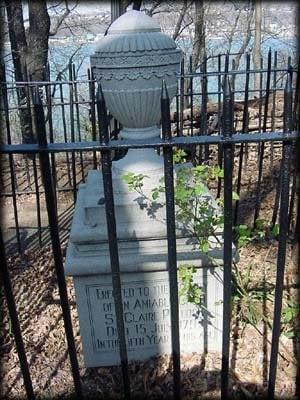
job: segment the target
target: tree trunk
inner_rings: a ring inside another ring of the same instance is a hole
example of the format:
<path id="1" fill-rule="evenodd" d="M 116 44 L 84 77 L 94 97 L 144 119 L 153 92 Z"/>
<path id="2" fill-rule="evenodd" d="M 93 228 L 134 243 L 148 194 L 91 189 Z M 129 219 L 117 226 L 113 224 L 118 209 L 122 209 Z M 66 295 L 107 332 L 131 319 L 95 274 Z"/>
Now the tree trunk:
<path id="1" fill-rule="evenodd" d="M 195 28 L 193 41 L 192 48 L 192 72 L 194 72 L 201 64 L 203 60 L 203 57 L 205 53 L 205 33 L 204 10 L 204 0 L 197 0 L 193 3 L 195 3 L 195 15 L 194 24 Z M 189 93 L 190 89 L 190 80 L 185 78 L 184 85 L 184 93 Z M 189 105 L 189 97 L 184 97 L 184 108 L 187 108 Z"/>
<path id="2" fill-rule="evenodd" d="M 197 69 L 203 60 L 203 56 L 205 52 L 205 33 L 204 10 L 204 0 L 196 0 L 195 3 L 195 31 L 193 43 L 192 58 L 193 56 L 193 70 Z"/>
<path id="3" fill-rule="evenodd" d="M 47 9 L 47 5 L 45 0 L 41 1 L 30 0 L 29 3 L 29 20 L 28 43 L 26 58 L 27 70 L 29 75 L 33 81 L 41 81 L 45 79 L 45 71 L 48 59 L 48 43 L 50 28 L 50 18 Z"/>
<path id="4" fill-rule="evenodd" d="M 22 3 L 20 0 L 11 1 L 7 0 L 6 3 L 6 9 L 8 25 L 8 31 L 14 68 L 15 82 L 27 81 L 26 55 L 27 49 L 27 44 L 24 27 Z M 32 122 L 31 115 L 24 86 L 20 86 L 17 90 L 20 124 L 21 128 L 22 140 L 23 143 L 34 143 L 35 141 L 34 135 L 32 129 Z"/>
<path id="5" fill-rule="evenodd" d="M 29 76 L 33 81 L 40 81 L 44 80 L 46 66 L 48 59 L 48 43 L 50 28 L 50 20 L 47 8 L 46 0 L 35 1 L 31 0 L 28 2 L 29 20 L 29 28 L 27 32 L 25 30 L 23 16 L 22 0 L 5 0 L 10 42 L 14 68 L 15 79 L 17 82 L 28 81 Z M 24 86 L 20 86 L 17 91 L 18 95 L 18 100 L 20 121 L 23 143 L 35 143 L 36 139 L 32 124 L 31 112 L 29 106 L 29 94 Z"/>
<path id="6" fill-rule="evenodd" d="M 26 66 L 26 62 L 25 58 L 27 49 L 27 43 L 25 33 L 23 17 L 23 13 L 22 4 L 21 0 L 13 0 L 15 1 L 6 0 L 6 9 L 8 24 L 9 36 L 14 67 L 15 79 L 17 81 L 24 81 L 25 77 Z"/>
<path id="7" fill-rule="evenodd" d="M 260 69 L 261 51 L 261 38 L 262 16 L 262 5 L 261 0 L 256 0 L 255 3 L 255 34 L 254 38 L 253 57 L 253 63 L 254 69 Z M 255 90 L 259 90 L 260 82 L 260 74 L 256 73 L 255 75 L 254 88 Z"/>

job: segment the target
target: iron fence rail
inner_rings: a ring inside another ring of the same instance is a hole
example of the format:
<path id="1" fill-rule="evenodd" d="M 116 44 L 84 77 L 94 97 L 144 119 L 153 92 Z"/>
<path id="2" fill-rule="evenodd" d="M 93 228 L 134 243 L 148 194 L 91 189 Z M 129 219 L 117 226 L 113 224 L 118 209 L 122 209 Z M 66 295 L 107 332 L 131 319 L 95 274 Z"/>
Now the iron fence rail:
<path id="1" fill-rule="evenodd" d="M 0 145 L 0 154 L 27 154 L 71 152 L 82 151 L 90 152 L 94 151 L 111 150 L 116 150 L 120 149 L 125 150 L 131 149 L 154 148 L 182 147 L 208 144 L 215 145 L 249 143 L 272 142 L 279 142 L 292 141 L 299 138 L 299 131 L 286 132 L 282 131 L 279 132 L 255 133 L 236 133 L 229 137 L 217 136 L 198 136 L 188 137 L 184 136 L 178 137 L 173 137 L 169 140 L 163 140 L 159 138 L 155 139 L 146 139 L 142 141 L 118 140 L 112 140 L 107 144 L 92 141 L 68 143 L 50 143 L 46 146 L 40 146 L 37 144 L 24 144 Z"/>

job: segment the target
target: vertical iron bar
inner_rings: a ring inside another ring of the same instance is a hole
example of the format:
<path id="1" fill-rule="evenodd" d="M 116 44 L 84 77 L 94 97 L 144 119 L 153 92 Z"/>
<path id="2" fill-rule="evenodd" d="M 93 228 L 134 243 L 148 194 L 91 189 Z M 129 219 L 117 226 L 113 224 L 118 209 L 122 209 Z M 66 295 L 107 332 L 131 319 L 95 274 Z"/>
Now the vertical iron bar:
<path id="1" fill-rule="evenodd" d="M 111 159 L 110 150 L 101 150 L 101 158 L 105 204 L 108 238 L 112 276 L 113 294 L 114 300 L 118 334 L 120 346 L 120 356 L 124 390 L 125 398 L 130 400 L 130 383 L 128 369 L 128 361 L 126 339 L 125 329 L 123 317 L 123 311 L 122 292 L 120 271 L 119 262 L 118 245 L 115 214 L 114 203 L 114 198 L 112 178 L 111 167 Z M 100 83 L 99 83 L 97 94 L 97 105 L 100 139 L 100 144 L 109 144 L 109 136 L 106 106 Z"/>
<path id="2" fill-rule="evenodd" d="M 232 74 L 231 87 L 231 89 L 234 96 L 235 88 L 235 74 Z M 232 59 L 232 71 L 235 71 L 235 59 Z"/>
<path id="3" fill-rule="evenodd" d="M 297 153 L 297 145 L 294 141 L 292 148 L 292 152 L 293 156 L 291 164 L 293 165 L 292 180 L 292 185 L 291 192 L 289 210 L 288 223 L 288 227 L 289 233 L 291 230 L 291 224 L 293 216 L 295 205 L 296 196 L 299 190 L 297 188 L 297 167 L 296 169 L 297 161 L 297 157 L 300 157 Z M 299 62 L 298 66 L 296 82 L 295 88 L 295 92 L 293 106 L 293 130 L 300 130 L 297 126 L 297 109 L 299 100 L 300 82 L 300 54 L 297 62 Z M 292 75 L 292 70 L 290 69 L 291 77 Z"/>
<path id="4" fill-rule="evenodd" d="M 27 82 L 25 83 L 24 84 L 25 95 L 26 99 L 26 104 L 28 115 L 30 116 L 28 122 L 30 126 L 28 127 L 30 128 L 32 132 L 32 126 L 31 107 L 30 97 L 29 88 L 29 82 L 30 80 L 27 74 L 27 70 L 25 73 L 25 75 Z M 29 188 L 32 189 L 30 172 L 29 163 L 29 159 L 28 155 L 25 155 L 25 164 L 26 174 L 28 185 Z"/>
<path id="5" fill-rule="evenodd" d="M 33 175 L 35 191 L 35 195 L 37 207 L 36 206 L 37 216 L 38 233 L 39 243 L 40 248 L 42 245 L 41 224 L 41 215 L 40 198 L 38 182 L 38 177 L 36 160 L 36 156 L 35 154 L 31 156 L 32 161 Z M 28 82 L 27 91 L 27 101 L 29 109 L 31 110 L 32 96 L 32 87 L 28 84 L 31 82 Z M 41 90 L 41 88 L 37 87 L 38 90 Z M 33 127 L 33 122 L 32 125 Z"/>
<path id="6" fill-rule="evenodd" d="M 260 73 L 259 91 L 259 132 L 261 132 L 261 128 L 262 110 L 262 97 L 263 79 L 263 75 L 264 73 L 262 72 L 263 68 L 264 61 L 263 58 L 261 58 L 260 63 L 261 72 Z"/>
<path id="7" fill-rule="evenodd" d="M 296 193 L 296 179 L 297 181 L 296 171 L 293 171 L 292 178 L 292 187 L 291 191 L 289 208 L 288 217 L 288 230 L 290 233 L 290 226 L 292 221 L 295 203 Z M 294 154 L 293 153 L 292 158 L 296 161 L 294 156 L 296 155 Z M 292 164 L 295 165 L 294 161 Z M 294 146 L 293 147 L 294 149 Z"/>
<path id="8" fill-rule="evenodd" d="M 80 398 L 82 398 L 82 393 L 79 369 L 74 338 L 66 284 L 64 272 L 63 261 L 59 235 L 58 220 L 55 204 L 55 198 L 49 156 L 47 153 L 41 153 L 39 154 L 42 179 L 45 192 L 45 196 L 52 246 L 53 253 L 61 305 L 70 359 L 72 373 L 76 395 Z M 38 143 L 41 148 L 47 147 L 47 143 L 44 112 L 39 93 L 36 87 L 33 98 L 34 108 L 35 125 Z"/>
<path id="9" fill-rule="evenodd" d="M 218 117 L 217 115 L 218 121 L 218 133 L 220 136 L 221 130 L 221 54 L 218 54 Z M 222 168 L 223 158 L 223 149 L 221 145 L 219 145 L 218 148 L 218 164 L 220 168 Z M 217 197 L 218 198 L 220 197 L 221 191 L 222 179 L 218 177 Z"/>
<path id="10" fill-rule="evenodd" d="M 203 54 L 202 67 L 202 94 L 201 115 L 201 134 L 203 135 L 207 135 L 207 60 L 206 53 Z M 204 159 L 207 163 L 209 159 L 209 145 L 205 144 L 204 149 Z"/>
<path id="11" fill-rule="evenodd" d="M 275 292 L 273 325 L 272 334 L 272 339 L 269 374 L 268 391 L 268 399 L 272 400 L 274 398 L 276 374 L 277 370 L 277 363 L 281 322 L 282 300 L 283 295 L 284 277 L 286 250 L 288 227 L 288 220 L 287 216 L 288 212 L 289 196 L 290 165 L 290 161 L 292 153 L 292 145 L 291 141 L 286 141 L 283 143 L 282 166 L 282 178 L 281 193 L 279 231 L 278 251 L 277 260 L 277 268 Z M 284 108 L 284 119 L 287 132 L 291 132 L 293 128 L 292 99 L 292 81 L 290 73 L 288 75 L 285 89 Z"/>
<path id="12" fill-rule="evenodd" d="M 76 113 L 76 125 L 77 129 L 78 141 L 81 142 L 81 137 L 80 122 L 80 118 L 79 105 L 78 96 L 77 77 L 75 71 L 75 64 L 72 64 L 72 68 L 74 84 L 75 107 Z M 85 182 L 84 169 L 83 160 L 83 156 L 82 151 L 79 151 L 80 163 L 82 179 L 83 182 Z"/>
<path id="13" fill-rule="evenodd" d="M 189 87 L 190 93 L 190 109 L 191 127 L 191 136 L 193 136 L 193 100 L 193 77 L 191 76 L 190 79 L 190 83 Z M 194 73 L 193 72 L 192 57 L 193 56 L 190 56 L 189 63 L 189 70 L 190 74 Z"/>
<path id="14" fill-rule="evenodd" d="M 263 71 L 262 73 L 263 67 L 263 58 L 261 58 L 260 61 L 260 65 L 261 71 L 260 71 L 259 90 L 259 95 L 258 113 L 258 131 L 261 132 L 261 128 L 262 122 L 261 124 L 262 114 L 262 96 L 263 78 Z M 259 142 L 257 145 L 258 156 L 257 161 L 258 166 L 259 166 L 260 154 L 261 149 L 261 145 Z"/>
<path id="15" fill-rule="evenodd" d="M 13 206 L 15 225 L 17 242 L 18 250 L 19 254 L 22 254 L 22 249 L 20 233 L 19 224 L 18 212 L 16 196 L 16 186 L 17 188 L 16 181 L 17 181 L 16 177 L 14 161 L 13 154 L 8 154 L 9 162 L 10 174 L 13 202 Z M 5 118 L 5 122 L 7 138 L 7 144 L 11 144 L 11 132 L 10 127 L 9 108 L 7 91 L 6 80 L 1 84 L 2 92 L 3 103 Z M 1 75 L 5 80 L 5 67 L 2 61 L 0 66 L 1 70 Z"/>
<path id="16" fill-rule="evenodd" d="M 69 76 L 70 84 L 69 82 L 70 110 L 70 120 L 71 138 L 71 142 L 75 142 L 74 121 L 74 108 L 73 87 L 73 80 L 72 65 L 70 62 L 69 67 Z M 77 187 L 76 168 L 76 164 L 75 151 L 72 151 L 71 156 L 72 167 L 73 187 L 73 193 L 74 203 L 76 202 L 77 194 L 76 185 Z"/>
<path id="17" fill-rule="evenodd" d="M 223 144 L 224 154 L 224 275 L 223 298 L 223 323 L 222 346 L 222 359 L 221 382 L 221 399 L 224 400 L 229 398 L 229 389 L 228 385 L 229 377 L 229 361 L 230 339 L 231 302 L 231 290 L 232 268 L 232 242 L 233 238 L 232 229 L 232 178 L 233 156 L 233 145 L 225 143 Z M 227 75 L 224 82 L 223 107 L 223 136 L 225 141 L 227 137 L 232 137 L 233 125 L 233 100 L 230 88 L 230 82 Z"/>
<path id="18" fill-rule="evenodd" d="M 273 83 L 272 102 L 271 122 L 271 131 L 274 132 L 275 130 L 275 120 L 276 114 L 275 116 L 276 98 L 276 88 L 277 70 L 276 72 L 277 66 L 277 51 L 275 51 L 274 54 L 274 59 L 273 70 L 274 68 L 273 75 Z M 272 140 L 270 147 L 271 145 L 270 154 L 270 172 L 272 175 L 274 161 L 274 157 L 273 153 L 274 151 L 274 144 Z"/>
<path id="19" fill-rule="evenodd" d="M 35 153 L 32 160 L 33 164 L 34 181 L 35 187 L 36 204 L 37 208 L 37 216 L 38 232 L 39 246 L 42 247 L 42 238 L 41 219 L 41 213 L 40 200 L 39 187 L 37 170 L 36 157 Z"/>
<path id="20" fill-rule="evenodd" d="M 246 52 L 246 75 L 245 86 L 244 103 L 243 116 L 242 129 L 242 133 L 248 133 L 248 127 L 249 117 L 248 111 L 249 89 L 249 82 L 250 76 L 249 72 L 250 68 L 250 54 Z M 241 183 L 243 163 L 244 149 L 244 144 L 240 143 L 240 148 L 238 171 L 236 191 L 238 195 L 240 195 L 241 187 Z M 234 217 L 233 225 L 236 226 L 238 218 L 239 200 L 237 200 L 235 204 Z"/>
<path id="21" fill-rule="evenodd" d="M 271 71 L 272 63 L 272 56 L 271 49 L 269 49 L 268 56 L 267 72 L 266 85 L 265 101 L 264 108 L 263 130 L 263 132 L 266 132 L 267 128 L 268 108 L 269 104 L 270 86 Z"/>
<path id="22" fill-rule="evenodd" d="M 221 122 L 220 124 L 221 118 L 221 89 L 222 85 L 221 66 L 221 54 L 218 54 L 218 134 L 220 134 L 221 130 Z"/>
<path id="23" fill-rule="evenodd" d="M 52 115 L 52 107 L 51 88 L 51 84 L 46 84 L 45 87 L 48 116 L 49 132 L 49 139 L 50 143 L 54 142 L 53 122 Z M 52 177 L 55 190 L 55 194 L 56 206 L 57 208 L 57 191 L 56 193 L 57 186 L 56 165 L 55 158 L 55 154 L 51 153 L 50 157 L 51 161 L 51 165 Z M 46 71 L 47 71 L 47 79 L 50 83 L 51 78 L 50 75 L 50 67 L 48 62 Z"/>
<path id="24" fill-rule="evenodd" d="M 25 388 L 28 400 L 34 400 L 35 398 L 26 354 L 21 330 L 17 311 L 12 288 L 6 258 L 5 251 L 5 247 L 2 234 L 1 227 L 0 230 L 0 275 L 4 288 L 5 295 L 10 318 L 18 356 L 23 377 L 24 383 Z"/>
<path id="25" fill-rule="evenodd" d="M 275 227 L 274 226 L 276 223 L 279 206 L 280 196 L 282 180 L 282 161 L 281 159 L 280 165 L 280 169 L 277 183 L 276 187 L 276 191 L 274 203 L 272 216 L 271 223 L 271 227 Z"/>
<path id="26" fill-rule="evenodd" d="M 63 85 L 61 81 L 61 75 L 59 76 L 60 80 L 59 86 L 60 96 L 61 108 L 62 116 L 63 132 L 64 138 L 64 142 L 67 143 L 68 141 L 67 135 L 66 120 L 65 109 L 64 100 L 63 89 Z M 71 176 L 70 167 L 69 154 L 70 153 L 66 152 L 67 172 L 68 176 L 68 180 L 70 187 L 71 185 Z"/>
<path id="27" fill-rule="evenodd" d="M 183 114 L 185 101 L 184 98 L 184 58 L 182 58 L 180 72 L 181 70 L 180 83 L 180 136 L 184 135 L 183 134 Z"/>
<path id="28" fill-rule="evenodd" d="M 296 75 L 297 75 L 295 89 L 295 93 L 293 111 L 294 129 L 299 130 L 299 124 L 300 120 L 299 116 L 299 112 L 300 100 L 299 102 L 300 94 L 300 55 L 299 53 L 298 63 L 298 67 Z"/>
<path id="29" fill-rule="evenodd" d="M 263 162 L 265 146 L 263 141 L 259 146 L 260 152 L 259 150 L 258 167 L 259 171 L 258 172 L 258 177 L 256 191 L 256 196 L 254 216 L 254 228 L 257 220 L 259 216 L 261 204 L 261 184 L 263 173 Z M 264 109 L 263 128 L 263 132 L 266 132 L 267 122 L 268 109 L 269 99 L 270 86 L 271 66 L 271 51 L 270 49 L 268 54 L 267 75 L 266 84 L 265 105 Z M 262 105 L 262 96 L 260 96 L 261 101 L 260 102 L 260 108 Z"/>
<path id="30" fill-rule="evenodd" d="M 96 142 L 96 121 L 95 100 L 95 82 L 92 71 L 88 69 L 89 91 L 90 103 L 90 116 L 92 131 L 92 140 Z M 97 170 L 97 158 L 96 151 L 93 151 L 93 168 Z"/>
<path id="31" fill-rule="evenodd" d="M 163 148 L 164 162 L 164 173 L 165 183 L 166 205 L 167 231 L 168 253 L 168 266 L 170 297 L 171 321 L 172 356 L 173 362 L 173 373 L 174 395 L 174 400 L 179 400 L 181 396 L 180 355 L 179 317 L 178 285 L 177 270 L 176 240 L 175 215 L 174 188 L 173 157 L 173 152 L 171 147 Z M 170 141 L 171 139 L 170 104 L 166 84 L 164 80 L 162 85 L 161 104 L 162 128 L 162 136 L 165 141 Z"/>
<path id="32" fill-rule="evenodd" d="M 225 56 L 224 74 L 224 82 L 225 80 L 229 70 L 229 55 L 228 50 Z"/>
<path id="33" fill-rule="evenodd" d="M 178 88 L 177 87 L 176 102 L 176 135 L 177 137 L 180 136 L 179 125 L 179 96 L 180 96 Z"/>

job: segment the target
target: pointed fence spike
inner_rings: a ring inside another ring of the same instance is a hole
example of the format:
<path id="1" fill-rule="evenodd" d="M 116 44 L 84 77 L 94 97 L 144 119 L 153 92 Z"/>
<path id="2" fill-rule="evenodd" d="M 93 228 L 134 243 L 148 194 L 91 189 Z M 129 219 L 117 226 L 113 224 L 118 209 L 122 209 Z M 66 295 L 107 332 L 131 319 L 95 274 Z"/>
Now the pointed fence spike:
<path id="1" fill-rule="evenodd" d="M 42 103 L 40 94 L 39 89 L 39 88 L 37 85 L 32 88 L 32 100 L 34 105 L 41 105 Z"/>
<path id="2" fill-rule="evenodd" d="M 225 72 L 228 72 L 229 64 L 229 53 L 227 50 L 225 57 Z"/>
<path id="3" fill-rule="evenodd" d="M 164 99 L 169 99 L 169 98 L 166 82 L 164 78 L 162 81 L 162 83 L 161 98 Z"/>
<path id="4" fill-rule="evenodd" d="M 286 82 L 284 90 L 284 130 L 290 132 L 293 130 L 293 119 L 292 108 L 293 100 L 292 79 L 292 74 L 289 72 L 287 75 Z"/>
<path id="5" fill-rule="evenodd" d="M 224 79 L 224 90 L 223 88 L 224 97 L 227 97 L 231 96 L 231 85 L 230 80 L 228 75 L 226 75 Z"/>
<path id="6" fill-rule="evenodd" d="M 3 59 L 0 59 L 0 67 L 2 72 L 3 70 L 3 74 L 5 71 L 5 64 Z"/>
<path id="7" fill-rule="evenodd" d="M 162 80 L 161 102 L 161 115 L 162 131 L 162 135 L 164 139 L 171 139 L 171 131 L 170 110 L 170 103 L 168 94 L 167 87 L 165 80 Z"/>
<path id="8" fill-rule="evenodd" d="M 102 89 L 101 83 L 99 82 L 98 84 L 96 96 L 97 101 L 100 101 L 104 103 L 105 105 L 105 101 Z"/>
<path id="9" fill-rule="evenodd" d="M 228 76 L 226 75 L 224 79 L 223 98 L 223 135 L 226 136 L 231 136 L 233 132 L 233 96 L 232 94 L 230 80 Z"/>
<path id="10" fill-rule="evenodd" d="M 103 143 L 107 144 L 109 141 L 108 122 L 107 117 L 107 113 L 105 101 L 102 89 L 101 83 L 99 82 L 98 84 L 96 96 L 96 102 L 98 115 L 98 119 L 100 138 L 100 142 Z"/>

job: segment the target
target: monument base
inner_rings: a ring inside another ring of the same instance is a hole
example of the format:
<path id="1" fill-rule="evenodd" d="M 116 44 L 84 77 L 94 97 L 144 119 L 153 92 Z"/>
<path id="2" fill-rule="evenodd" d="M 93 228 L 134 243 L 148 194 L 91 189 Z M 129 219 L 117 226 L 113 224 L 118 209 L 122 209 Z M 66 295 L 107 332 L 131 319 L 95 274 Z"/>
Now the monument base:
<path id="1" fill-rule="evenodd" d="M 142 201 L 136 201 L 136 193 L 129 193 L 127 187 L 120 185 L 120 177 L 116 176 L 113 182 L 115 193 L 115 206 L 124 316 L 128 355 L 129 360 L 144 360 L 160 353 L 171 353 L 171 332 L 167 242 L 164 205 L 152 214 Z M 90 171 L 87 182 L 80 186 L 72 225 L 65 266 L 66 275 L 73 275 L 85 363 L 86 367 L 110 366 L 120 364 L 118 337 L 114 305 L 109 249 L 107 238 L 106 219 L 101 171 Z M 218 245 L 212 247 L 210 256 L 219 261 L 218 266 L 212 266 L 207 256 L 199 251 L 192 237 L 183 237 L 182 232 L 178 229 L 177 248 L 178 268 L 182 265 L 194 265 L 197 271 L 193 277 L 194 282 L 202 289 L 203 297 L 200 305 L 185 302 L 180 298 L 179 324 L 181 353 L 187 353 L 207 351 L 221 351 L 222 327 L 223 272 L 222 268 L 223 248 Z"/>

